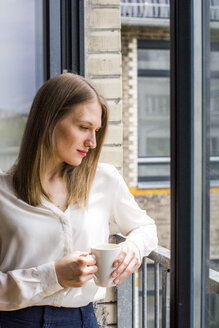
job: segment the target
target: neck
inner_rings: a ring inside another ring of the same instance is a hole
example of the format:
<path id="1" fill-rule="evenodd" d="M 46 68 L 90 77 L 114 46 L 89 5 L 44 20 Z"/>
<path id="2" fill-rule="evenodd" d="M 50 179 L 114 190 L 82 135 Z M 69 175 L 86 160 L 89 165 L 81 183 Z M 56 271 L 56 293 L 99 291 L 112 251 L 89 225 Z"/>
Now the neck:
<path id="1" fill-rule="evenodd" d="M 46 165 L 44 178 L 46 181 L 50 181 L 54 180 L 58 178 L 60 179 L 62 177 L 62 173 L 63 163 L 54 163 L 54 161 L 50 160 L 48 160 Z"/>

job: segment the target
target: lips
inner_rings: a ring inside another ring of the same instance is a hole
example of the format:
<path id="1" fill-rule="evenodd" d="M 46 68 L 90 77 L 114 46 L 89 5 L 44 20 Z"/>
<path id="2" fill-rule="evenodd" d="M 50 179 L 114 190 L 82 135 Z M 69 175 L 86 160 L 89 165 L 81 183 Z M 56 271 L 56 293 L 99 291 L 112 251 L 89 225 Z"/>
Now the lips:
<path id="1" fill-rule="evenodd" d="M 83 150 L 77 150 L 81 155 L 81 156 L 85 157 L 87 153 L 87 151 Z"/>

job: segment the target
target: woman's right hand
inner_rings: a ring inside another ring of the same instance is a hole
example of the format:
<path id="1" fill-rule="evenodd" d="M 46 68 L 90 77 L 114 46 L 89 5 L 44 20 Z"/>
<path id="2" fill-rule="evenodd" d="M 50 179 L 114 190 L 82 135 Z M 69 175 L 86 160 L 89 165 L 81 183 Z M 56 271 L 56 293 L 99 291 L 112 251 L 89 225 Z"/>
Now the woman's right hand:
<path id="1" fill-rule="evenodd" d="M 94 257 L 89 254 L 91 253 L 76 251 L 68 255 L 55 262 L 55 269 L 59 284 L 63 287 L 81 287 L 89 280 L 93 278 L 93 274 L 97 272 L 96 261 Z"/>

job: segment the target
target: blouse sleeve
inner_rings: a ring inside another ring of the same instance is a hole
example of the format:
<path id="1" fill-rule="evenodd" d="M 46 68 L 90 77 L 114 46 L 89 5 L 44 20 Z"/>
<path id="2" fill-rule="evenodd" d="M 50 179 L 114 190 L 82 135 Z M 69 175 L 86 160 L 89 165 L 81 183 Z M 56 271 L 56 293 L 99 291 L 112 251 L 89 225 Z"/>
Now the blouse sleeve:
<path id="1" fill-rule="evenodd" d="M 45 264 L 37 267 L 25 269 L 18 269 L 10 271 L 6 273 L 0 272 L 0 310 L 11 310 L 24 307 L 29 306 L 38 302 L 45 297 L 53 294 L 58 291 L 64 288 L 58 283 L 53 262 L 51 263 Z"/>
<path id="2" fill-rule="evenodd" d="M 118 184 L 116 189 L 113 207 L 113 218 L 118 226 L 121 233 L 127 237 L 127 239 L 132 240 L 138 247 L 140 251 L 141 257 L 146 256 L 153 250 L 157 247 L 158 243 L 156 226 L 154 220 L 147 215 L 145 210 L 140 209 L 133 196 L 130 192 L 125 182 L 118 172 Z"/>

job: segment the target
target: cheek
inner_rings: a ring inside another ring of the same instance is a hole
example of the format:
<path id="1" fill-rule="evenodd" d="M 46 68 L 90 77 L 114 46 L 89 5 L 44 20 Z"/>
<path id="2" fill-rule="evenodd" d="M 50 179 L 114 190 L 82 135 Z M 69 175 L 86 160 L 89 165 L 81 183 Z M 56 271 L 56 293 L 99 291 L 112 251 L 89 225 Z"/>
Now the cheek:
<path id="1" fill-rule="evenodd" d="M 59 127 L 55 130 L 53 139 L 54 147 L 58 152 L 59 150 L 59 148 L 61 148 L 66 144 L 68 137 L 65 129 L 64 129 L 60 127 Z"/>
<path id="2" fill-rule="evenodd" d="M 69 129 L 63 128 L 58 130 L 55 136 L 55 144 L 56 148 L 58 151 L 62 151 L 65 149 L 73 146 L 80 142 L 80 137 L 76 132 L 71 129 Z"/>

